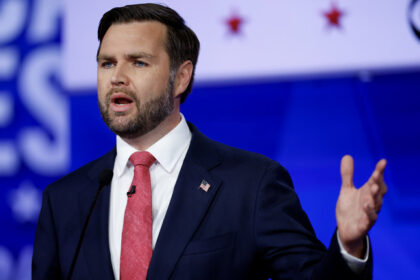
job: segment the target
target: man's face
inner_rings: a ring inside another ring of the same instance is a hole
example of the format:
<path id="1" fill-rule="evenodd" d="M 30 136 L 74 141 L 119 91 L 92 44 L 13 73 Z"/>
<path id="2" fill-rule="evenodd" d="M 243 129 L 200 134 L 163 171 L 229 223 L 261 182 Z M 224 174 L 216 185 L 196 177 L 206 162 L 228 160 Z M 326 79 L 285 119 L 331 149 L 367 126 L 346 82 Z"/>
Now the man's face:
<path id="1" fill-rule="evenodd" d="M 98 89 L 98 101 L 102 117 L 109 128 L 115 133 L 124 138 L 133 138 L 144 135 L 153 129 L 167 117 L 174 109 L 173 87 L 175 73 L 170 74 L 170 60 L 165 48 L 166 26 L 156 21 L 145 21 L 120 24 L 113 24 L 107 31 L 102 41 L 98 55 L 97 81 Z"/>

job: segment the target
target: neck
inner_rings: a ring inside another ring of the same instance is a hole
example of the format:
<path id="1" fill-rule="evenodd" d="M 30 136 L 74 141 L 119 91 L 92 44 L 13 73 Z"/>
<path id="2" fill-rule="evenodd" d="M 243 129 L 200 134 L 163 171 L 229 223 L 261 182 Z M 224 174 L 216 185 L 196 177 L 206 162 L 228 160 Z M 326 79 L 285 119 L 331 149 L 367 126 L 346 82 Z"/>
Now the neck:
<path id="1" fill-rule="evenodd" d="M 145 150 L 151 146 L 177 126 L 181 120 L 180 112 L 179 107 L 174 109 L 174 111 L 169 115 L 156 127 L 154 129 L 143 135 L 135 138 L 121 138 L 128 144 L 136 149 L 141 151 Z"/>

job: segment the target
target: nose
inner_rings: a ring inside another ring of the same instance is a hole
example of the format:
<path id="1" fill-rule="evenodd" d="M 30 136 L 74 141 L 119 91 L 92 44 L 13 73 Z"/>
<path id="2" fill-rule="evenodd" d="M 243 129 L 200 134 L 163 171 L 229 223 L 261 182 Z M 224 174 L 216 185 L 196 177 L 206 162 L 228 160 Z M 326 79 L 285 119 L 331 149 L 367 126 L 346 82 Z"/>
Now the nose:
<path id="1" fill-rule="evenodd" d="M 113 74 L 111 78 L 111 82 L 113 86 L 117 86 L 128 85 L 129 83 L 129 79 L 124 65 L 120 64 L 120 65 L 115 66 Z"/>

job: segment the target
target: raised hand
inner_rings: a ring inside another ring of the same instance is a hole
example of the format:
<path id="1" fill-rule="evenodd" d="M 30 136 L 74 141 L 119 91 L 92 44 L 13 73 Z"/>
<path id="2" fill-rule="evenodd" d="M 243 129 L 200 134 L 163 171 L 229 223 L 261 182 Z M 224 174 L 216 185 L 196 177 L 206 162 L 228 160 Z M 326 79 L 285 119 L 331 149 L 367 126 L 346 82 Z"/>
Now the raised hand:
<path id="1" fill-rule="evenodd" d="M 353 158 L 347 154 L 341 161 L 341 170 L 342 184 L 340 193 L 336 207 L 336 217 L 339 237 L 342 244 L 346 251 L 356 257 L 362 258 L 364 253 L 364 240 L 365 236 L 376 221 L 383 202 L 383 197 L 387 191 L 387 187 L 383 176 L 386 164 L 386 160 L 383 159 L 378 162 L 375 169 L 367 182 L 359 189 L 355 188 L 353 183 L 354 165 Z"/>

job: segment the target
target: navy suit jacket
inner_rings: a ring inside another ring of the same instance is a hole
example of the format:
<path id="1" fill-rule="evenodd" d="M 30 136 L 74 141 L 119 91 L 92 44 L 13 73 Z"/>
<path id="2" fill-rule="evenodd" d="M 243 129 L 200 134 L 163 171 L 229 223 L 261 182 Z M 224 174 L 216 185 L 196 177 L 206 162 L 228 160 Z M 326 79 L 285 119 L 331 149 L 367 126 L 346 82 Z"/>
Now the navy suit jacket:
<path id="1" fill-rule="evenodd" d="M 212 141 L 199 132 L 194 126 L 190 125 L 192 140 L 183 164 L 152 256 L 147 279 L 269 279 L 371 279 L 372 257 L 359 277 L 352 273 L 342 257 L 334 234 L 328 251 L 317 238 L 310 223 L 300 204 L 287 171 L 277 163 L 261 155 L 240 150 Z M 33 279 L 66 279 L 86 217 L 99 185 L 99 178 L 102 171 L 107 168 L 112 170 L 116 154 L 115 149 L 104 156 L 84 166 L 47 187 L 43 194 L 43 201 L 35 238 L 33 261 Z M 110 186 L 106 186 L 102 191 L 92 214 L 75 268 L 72 279 L 96 279 L 101 280 L 114 279 L 109 248 L 108 231 Z M 207 193 L 199 188 L 203 178 L 211 185 Z"/>

